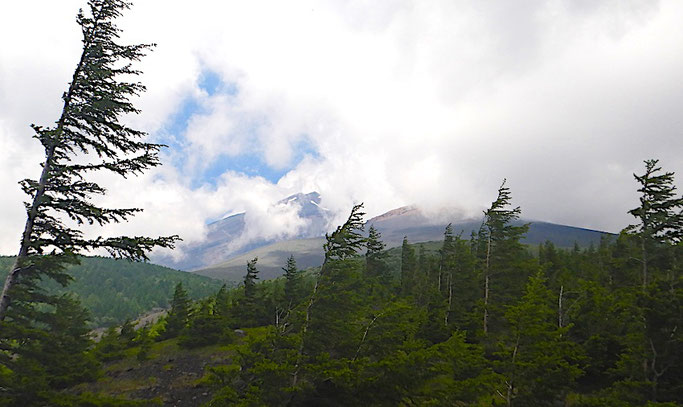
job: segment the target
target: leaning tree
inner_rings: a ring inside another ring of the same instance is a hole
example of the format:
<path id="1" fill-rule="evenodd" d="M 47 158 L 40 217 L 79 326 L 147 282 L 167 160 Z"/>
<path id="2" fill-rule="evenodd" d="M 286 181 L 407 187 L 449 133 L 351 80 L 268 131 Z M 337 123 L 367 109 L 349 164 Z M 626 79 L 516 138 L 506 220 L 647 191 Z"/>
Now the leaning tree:
<path id="1" fill-rule="evenodd" d="M 79 11 L 77 21 L 82 31 L 82 53 L 66 92 L 62 96 L 63 104 L 61 115 L 54 125 L 45 127 L 32 125 L 34 136 L 44 147 L 44 159 L 39 179 L 25 179 L 19 183 L 29 198 L 25 204 L 27 217 L 17 257 L 6 279 L 0 299 L 0 321 L 4 321 L 11 306 L 23 308 L 32 302 L 49 302 L 49 297 L 42 292 L 38 282 L 47 277 L 65 286 L 70 279 L 65 267 L 78 261 L 78 255 L 96 249 L 106 249 L 113 257 L 147 261 L 147 253 L 156 246 L 172 247 L 178 236 L 152 238 L 141 236 L 99 237 L 87 238 L 80 228 L 84 224 L 104 225 L 124 221 L 142 210 L 137 208 L 103 208 L 93 202 L 93 197 L 105 194 L 105 188 L 88 177 L 95 171 L 109 171 L 124 177 L 141 174 L 146 170 L 159 165 L 158 152 L 164 145 L 145 142 L 145 132 L 131 128 L 121 120 L 124 115 L 139 113 L 130 100 L 146 89 L 138 82 L 128 81 L 141 72 L 132 67 L 154 44 L 123 45 L 118 43 L 120 31 L 113 22 L 131 4 L 121 0 L 89 0 L 89 15 Z"/>

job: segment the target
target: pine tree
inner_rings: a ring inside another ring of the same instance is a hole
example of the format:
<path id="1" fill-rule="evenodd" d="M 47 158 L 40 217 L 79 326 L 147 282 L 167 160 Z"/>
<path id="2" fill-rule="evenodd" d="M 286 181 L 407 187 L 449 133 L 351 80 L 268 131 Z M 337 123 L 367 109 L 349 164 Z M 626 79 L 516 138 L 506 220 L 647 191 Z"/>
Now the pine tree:
<path id="1" fill-rule="evenodd" d="M 302 289 L 302 272 L 297 267 L 296 261 L 293 255 L 290 255 L 284 268 L 283 268 L 285 280 L 284 292 L 285 296 L 285 300 L 288 308 L 295 306 L 300 300 L 303 294 Z"/>
<path id="2" fill-rule="evenodd" d="M 259 278 L 258 275 L 258 271 L 256 268 L 256 264 L 259 258 L 255 258 L 247 263 L 247 272 L 244 278 L 244 294 L 245 298 L 250 302 L 254 301 L 256 297 L 256 282 Z"/>
<path id="3" fill-rule="evenodd" d="M 386 277 L 387 272 L 385 263 L 386 255 L 385 249 L 386 245 L 382 241 L 380 232 L 375 229 L 373 224 L 371 225 L 368 231 L 368 237 L 366 243 L 366 251 L 365 255 L 366 261 L 366 275 L 369 277 Z"/>
<path id="4" fill-rule="evenodd" d="M 454 237 L 453 233 L 452 224 L 449 223 L 444 230 L 444 240 L 441 248 L 439 252 L 440 258 L 439 269 L 438 284 L 439 290 L 447 293 L 448 291 L 449 279 L 455 253 Z"/>
<path id="5" fill-rule="evenodd" d="M 120 338 L 126 347 L 129 347 L 133 345 L 134 340 L 136 336 L 135 325 L 130 319 L 126 319 L 121 326 L 120 331 Z"/>
<path id="6" fill-rule="evenodd" d="M 223 284 L 215 296 L 214 313 L 224 319 L 228 318 L 229 314 L 230 306 L 230 299 L 227 288 L 226 284 Z"/>
<path id="7" fill-rule="evenodd" d="M 100 366 L 88 351 L 92 344 L 90 330 L 87 325 L 88 313 L 77 300 L 67 294 L 55 298 L 53 310 L 42 309 L 33 311 L 31 324 L 12 324 L 5 333 L 9 339 L 3 345 L 0 359 L 0 405 L 25 406 L 54 405 L 49 401 L 58 395 L 57 391 L 82 382 L 96 380 Z M 22 327 L 17 330 L 11 328 Z"/>
<path id="8" fill-rule="evenodd" d="M 581 373 L 577 363 L 581 356 L 580 348 L 568 339 L 568 328 L 559 328 L 555 322 L 555 314 L 552 308 L 552 295 L 545 285 L 545 280 L 539 275 L 530 278 L 523 297 L 516 305 L 507 307 L 505 317 L 511 327 L 504 333 L 500 346 L 502 350 L 498 354 L 498 368 L 505 378 L 505 389 L 497 393 L 505 400 L 507 406 L 517 405 L 552 406 L 557 405 L 564 393 Z"/>
<path id="9" fill-rule="evenodd" d="M 33 282 L 45 277 L 51 278 L 64 285 L 70 280 L 64 265 L 78 262 L 77 254 L 94 249 L 106 249 L 112 256 L 146 261 L 146 253 L 155 246 L 172 247 L 178 236 L 156 238 L 138 237 L 86 238 L 78 228 L 81 224 L 96 224 L 101 226 L 126 220 L 141 210 L 136 208 L 122 209 L 101 208 L 92 202 L 92 197 L 105 194 L 105 188 L 87 178 L 90 172 L 105 170 L 124 176 L 139 174 L 150 168 L 159 165 L 158 152 L 162 145 L 141 141 L 146 133 L 131 128 L 119 121 L 122 115 L 139 112 L 129 100 L 146 89 L 142 84 L 120 79 L 140 74 L 130 65 L 142 57 L 153 46 L 148 44 L 124 45 L 116 43 L 120 31 L 113 22 L 130 4 L 122 0 L 89 0 L 90 15 L 79 12 L 77 19 L 83 34 L 83 51 L 67 90 L 62 96 L 63 106 L 61 115 L 53 127 L 32 126 L 36 138 L 44 146 L 45 158 L 39 180 L 25 179 L 20 183 L 23 190 L 31 199 L 26 203 L 27 217 L 16 261 L 6 279 L 0 299 L 0 321 L 5 319 L 10 305 L 17 294 L 12 288 L 21 284 L 31 294 L 40 291 Z"/>
<path id="10" fill-rule="evenodd" d="M 452 224 L 449 223 L 446 227 L 444 233 L 444 240 L 441 248 L 439 252 L 440 256 L 438 283 L 439 290 L 447 299 L 447 309 L 444 315 L 444 325 L 448 326 L 453 297 L 453 284 L 456 252 L 455 239 L 453 233 Z"/>
<path id="11" fill-rule="evenodd" d="M 138 331 L 138 335 L 136 339 L 136 344 L 140 347 L 136 355 L 136 359 L 139 361 L 144 361 L 148 359 L 151 348 L 153 341 L 152 337 L 150 335 L 150 330 L 148 326 L 144 326 Z"/>
<path id="12" fill-rule="evenodd" d="M 247 263 L 247 271 L 244 277 L 243 297 L 239 302 L 237 316 L 239 324 L 237 325 L 244 327 L 249 327 L 258 325 L 259 321 L 262 317 L 263 302 L 259 302 L 257 296 L 258 292 L 257 281 L 259 279 L 258 275 L 259 271 L 255 266 L 259 258 L 255 258 Z"/>
<path id="13" fill-rule="evenodd" d="M 212 308 L 212 298 L 210 297 L 199 302 L 191 314 L 188 323 L 187 327 L 182 333 L 179 338 L 178 344 L 183 347 L 189 348 L 193 348 L 215 344 L 221 342 L 226 343 L 231 336 L 232 332 L 228 330 L 226 325 L 222 323 L 221 318 Z"/>
<path id="14" fill-rule="evenodd" d="M 298 384 L 300 371 L 306 349 L 306 338 L 311 320 L 311 313 L 313 306 L 318 299 L 318 290 L 322 283 L 331 281 L 328 277 L 329 271 L 333 271 L 338 268 L 346 268 L 344 261 L 354 255 L 360 250 L 366 239 L 361 234 L 364 228 L 363 217 L 365 213 L 362 212 L 363 204 L 362 203 L 353 206 L 349 217 L 345 223 L 337 228 L 332 234 L 326 234 L 326 242 L 322 245 L 325 253 L 323 265 L 322 264 L 320 274 L 316 280 L 314 287 L 304 311 L 304 318 L 301 329 L 299 342 L 292 376 L 291 387 L 295 388 Z M 339 276 L 345 277 L 342 271 Z"/>
<path id="15" fill-rule="evenodd" d="M 189 319 L 191 302 L 186 291 L 183 289 L 182 283 L 178 283 L 175 288 L 171 304 L 171 308 L 166 318 L 166 322 L 164 334 L 162 335 L 163 339 L 173 338 L 179 335 L 186 327 Z"/>
<path id="16" fill-rule="evenodd" d="M 413 294 L 414 286 L 416 282 L 417 266 L 417 261 L 414 248 L 408 243 L 407 236 L 404 236 L 401 253 L 401 293 L 404 295 L 409 295 Z"/>
<path id="17" fill-rule="evenodd" d="M 641 248 L 642 277 L 641 277 L 643 289 L 648 285 L 648 266 L 657 247 L 665 243 L 672 244 L 679 242 L 683 239 L 683 197 L 675 198 L 674 172 L 661 173 L 662 169 L 657 166 L 658 160 L 644 160 L 646 169 L 643 175 L 633 175 L 641 186 L 637 191 L 641 193 L 640 206 L 628 212 L 641 222 L 636 225 L 631 225 L 626 229 L 639 237 Z"/>
<path id="18" fill-rule="evenodd" d="M 645 160 L 645 174 L 634 176 L 640 186 L 640 206 L 628 212 L 640 221 L 624 230 L 635 237 L 639 243 L 641 292 L 634 296 L 633 313 L 640 316 L 641 323 L 634 325 L 626 337 L 625 350 L 621 355 L 618 367 L 630 387 L 643 389 L 640 393 L 643 400 L 656 401 L 672 393 L 670 384 L 681 378 L 675 372 L 680 371 L 683 361 L 678 350 L 683 342 L 680 327 L 683 321 L 681 310 L 682 291 L 680 287 L 682 281 L 678 264 L 683 236 L 683 197 L 676 197 L 673 172 L 662 172 L 657 160 Z M 624 261 L 639 255 L 635 254 Z"/>
<path id="19" fill-rule="evenodd" d="M 362 212 L 363 204 L 361 203 L 353 207 L 350 215 L 346 222 L 340 226 L 331 234 L 326 234 L 326 241 L 323 246 L 325 254 L 325 263 L 332 260 L 343 260 L 356 254 L 360 249 L 366 240 L 361 233 L 364 228 L 363 220 L 364 212 Z"/>
<path id="20" fill-rule="evenodd" d="M 454 325 L 451 329 L 456 328 L 462 330 L 467 329 L 471 334 L 475 331 L 477 324 L 473 318 L 474 316 L 472 311 L 475 307 L 476 302 L 478 298 L 478 287 L 475 268 L 476 264 L 476 259 L 471 251 L 470 242 L 462 239 L 460 235 L 455 235 L 452 244 L 453 253 L 448 259 L 448 279 L 447 304 L 446 325 Z"/>
<path id="21" fill-rule="evenodd" d="M 528 229 L 528 225 L 520 226 L 514 226 L 510 224 L 519 218 L 521 211 L 520 207 L 509 209 L 511 198 L 510 190 L 505 185 L 505 178 L 498 191 L 497 199 L 493 201 L 490 208 L 484 212 L 484 221 L 479 234 L 479 240 L 484 246 L 484 250 L 478 251 L 483 258 L 484 295 L 483 312 L 483 331 L 485 335 L 489 329 L 491 297 L 491 281 L 493 276 L 501 272 L 500 268 L 510 264 L 513 257 L 521 247 L 519 241 Z"/>

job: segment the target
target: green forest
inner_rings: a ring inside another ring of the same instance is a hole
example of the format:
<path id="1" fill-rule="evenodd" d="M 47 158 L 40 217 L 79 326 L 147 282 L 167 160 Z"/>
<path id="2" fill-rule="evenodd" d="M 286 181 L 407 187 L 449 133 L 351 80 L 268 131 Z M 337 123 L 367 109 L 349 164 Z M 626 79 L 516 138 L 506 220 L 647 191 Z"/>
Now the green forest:
<path id="1" fill-rule="evenodd" d="M 496 406 L 679 406 L 683 401 L 681 317 L 682 198 L 674 196 L 673 173 L 665 173 L 650 159 L 639 181 L 642 204 L 630 212 L 637 221 L 616 237 L 607 236 L 596 246 L 560 250 L 549 242 L 533 248 L 520 243 L 527 226 L 512 226 L 522 210 L 511 206 L 511 193 L 504 183 L 484 216 L 479 233 L 464 237 L 448 226 L 436 251 L 405 241 L 395 257 L 389 254 L 373 226 L 364 234 L 362 204 L 354 207 L 348 220 L 325 238 L 325 261 L 317 270 L 300 271 L 293 256 L 283 267 L 283 278 L 259 282 L 257 258 L 246 264 L 243 284 L 234 290 L 222 287 L 212 295 L 193 302 L 181 282 L 168 295 L 171 306 L 166 318 L 138 328 L 128 321 L 118 329 L 111 327 L 97 344 L 89 338 L 84 309 L 72 296 L 62 296 L 52 312 L 37 312 L 35 321 L 17 320 L 3 326 L 3 369 L 0 378 L 4 405 L 116 405 L 164 403 L 164 397 L 135 400 L 72 389 L 77 383 L 100 381 L 108 364 L 130 357 L 141 363 L 153 357 L 155 348 L 170 343 L 185 351 L 219 346 L 229 355 L 220 363 L 210 363 L 195 383 L 211 396 L 206 406 L 298 406 L 317 405 L 438 406 L 449 405 Z"/>
<path id="2" fill-rule="evenodd" d="M 261 406 L 463 406 L 671 407 L 683 404 L 682 268 L 683 256 L 683 197 L 677 195 L 673 173 L 664 171 L 655 160 L 646 160 L 644 173 L 635 176 L 640 204 L 629 212 L 635 220 L 617 236 L 606 235 L 598 245 L 560 249 L 549 242 L 533 247 L 520 243 L 529 226 L 518 223 L 522 208 L 513 206 L 511 192 L 504 180 L 495 199 L 484 213 L 480 229 L 468 237 L 448 225 L 440 242 L 426 246 L 404 241 L 400 250 L 387 251 L 378 230 L 365 223 L 362 203 L 353 207 L 347 221 L 325 236 L 323 263 L 314 270 L 300 270 L 293 256 L 283 266 L 283 278 L 260 282 L 257 257 L 246 263 L 243 283 L 237 288 L 140 264 L 82 257 L 87 254 L 107 252 L 113 258 L 144 262 L 153 248 L 173 249 L 180 236 L 100 236 L 84 232 L 87 225 L 102 226 L 130 220 L 143 209 L 98 207 L 107 188 L 91 180 L 91 172 L 102 171 L 124 177 L 139 175 L 161 164 L 159 152 L 166 145 L 148 142 L 147 133 L 130 127 L 120 118 L 140 112 L 130 101 L 146 89 L 133 79 L 141 73 L 133 67 L 155 44 L 120 45 L 120 30 L 114 22 L 131 4 L 122 0 L 91 0 L 76 19 L 81 31 L 83 51 L 63 98 L 62 112 L 52 126 L 32 125 L 33 136 L 45 151 L 40 176 L 19 181 L 26 196 L 26 220 L 16 257 L 0 259 L 6 281 L 0 296 L 0 406 L 141 406 L 152 405 Z M 142 309 L 169 304 L 168 313 L 156 321 L 135 322 L 131 319 Z M 96 342 L 91 327 L 112 324 Z"/>
<path id="3" fill-rule="evenodd" d="M 220 288 L 221 283 L 213 279 L 152 264 L 100 257 L 82 257 L 79 264 L 70 266 L 67 271 L 73 279 L 65 288 L 51 280 L 44 281 L 46 290 L 60 294 L 71 293 L 90 313 L 89 326 L 95 328 L 119 325 L 128 319 L 132 320 L 144 313 L 169 306 L 169 294 L 177 283 L 182 282 L 192 299 L 196 299 L 206 297 Z M 14 261 L 14 257 L 0 257 L 0 279 L 5 279 L 8 271 Z"/>

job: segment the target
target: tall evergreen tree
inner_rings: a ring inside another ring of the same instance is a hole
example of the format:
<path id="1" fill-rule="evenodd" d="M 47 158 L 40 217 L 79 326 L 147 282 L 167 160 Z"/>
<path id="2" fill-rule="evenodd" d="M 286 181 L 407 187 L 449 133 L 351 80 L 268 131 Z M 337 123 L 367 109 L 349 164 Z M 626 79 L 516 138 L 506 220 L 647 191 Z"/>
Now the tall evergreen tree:
<path id="1" fill-rule="evenodd" d="M 214 313 L 223 318 L 227 318 L 229 314 L 230 305 L 230 299 L 227 288 L 226 284 L 223 284 L 217 293 L 216 292 L 214 307 Z"/>
<path id="2" fill-rule="evenodd" d="M 538 275 L 530 278 L 522 298 L 516 305 L 507 307 L 505 317 L 510 325 L 500 343 L 501 350 L 498 355 L 499 359 L 497 366 L 500 372 L 505 378 L 505 390 L 498 392 L 505 400 L 507 406 L 517 405 L 524 406 L 553 406 L 563 399 L 563 394 L 581 373 L 578 363 L 581 356 L 580 348 L 567 337 L 568 328 L 559 328 L 555 322 L 555 314 L 552 308 L 552 295 L 545 285 L 544 279 Z"/>
<path id="3" fill-rule="evenodd" d="M 53 310 L 42 309 L 33 311 L 34 324 L 18 324 L 10 325 L 5 333 L 10 339 L 1 346 L 0 359 L 0 405 L 24 406 L 55 405 L 50 401 L 58 395 L 58 390 L 86 381 L 95 380 L 98 374 L 99 366 L 89 350 L 92 345 L 90 330 L 87 326 L 88 314 L 76 299 L 68 295 L 63 295 L 55 298 Z"/>
<path id="4" fill-rule="evenodd" d="M 165 330 L 163 335 L 163 339 L 177 337 L 186 327 L 189 319 L 190 309 L 191 302 L 185 289 L 183 288 L 182 283 L 178 283 L 175 288 L 171 304 L 171 308 L 166 318 Z"/>
<path id="5" fill-rule="evenodd" d="M 249 327 L 258 325 L 262 318 L 264 305 L 263 301 L 259 301 L 257 281 L 259 272 L 256 266 L 258 259 L 257 257 L 247 262 L 247 270 L 243 282 L 243 297 L 239 300 L 236 315 L 240 326 Z"/>
<path id="6" fill-rule="evenodd" d="M 491 284 L 492 277 L 502 272 L 501 268 L 510 264 L 513 257 L 521 247 L 519 241 L 528 229 L 528 225 L 514 227 L 511 223 L 519 218 L 521 211 L 520 207 L 510 209 L 511 194 L 509 189 L 505 185 L 505 178 L 499 189 L 497 199 L 491 203 L 491 207 L 484 212 L 484 221 L 479 234 L 479 239 L 485 247 L 479 252 L 483 260 L 484 293 L 483 310 L 483 333 L 487 333 L 489 329 L 489 322 L 491 306 Z"/>
<path id="7" fill-rule="evenodd" d="M 306 338 L 311 320 L 311 311 L 318 298 L 318 289 L 326 282 L 332 283 L 328 277 L 329 269 L 333 271 L 346 268 L 344 261 L 353 256 L 360 250 L 366 239 L 362 235 L 364 225 L 363 221 L 364 211 L 362 213 L 363 203 L 353 206 L 347 221 L 330 234 L 326 234 L 326 241 L 323 245 L 325 255 L 320 274 L 316 280 L 314 287 L 304 311 L 304 319 L 301 326 L 300 337 L 293 370 L 291 386 L 298 386 L 300 370 L 306 350 Z M 338 274 L 342 277 L 346 277 L 343 272 Z"/>
<path id="8" fill-rule="evenodd" d="M 259 278 L 258 275 L 258 271 L 256 265 L 258 258 L 254 258 L 247 263 L 247 271 L 244 278 L 244 295 L 247 300 L 251 302 L 255 301 L 256 295 L 256 282 Z"/>
<path id="9" fill-rule="evenodd" d="M 635 234 L 640 240 L 641 251 L 642 275 L 641 279 L 644 290 L 648 283 L 648 265 L 651 261 L 657 247 L 664 243 L 670 244 L 680 242 L 683 237 L 683 197 L 676 197 L 674 182 L 674 172 L 661 173 L 662 169 L 658 166 L 658 160 L 645 160 L 645 173 L 641 176 L 634 174 L 635 179 L 641 186 L 637 191 L 641 193 L 640 200 L 640 206 L 628 212 L 639 220 L 639 224 L 629 226 L 626 230 Z"/>
<path id="10" fill-rule="evenodd" d="M 449 289 L 449 280 L 455 254 L 455 249 L 453 229 L 451 223 L 449 223 L 444 230 L 444 240 L 441 248 L 439 251 L 440 258 L 439 269 L 438 284 L 439 290 L 447 293 Z"/>
<path id="11" fill-rule="evenodd" d="M 401 267 L 400 271 L 401 283 L 401 293 L 404 295 L 409 295 L 413 293 L 414 286 L 416 282 L 417 265 L 417 261 L 414 248 L 410 245 L 406 236 L 404 236 L 401 252 Z"/>
<path id="12" fill-rule="evenodd" d="M 283 268 L 285 280 L 285 284 L 284 288 L 285 294 L 285 299 L 289 308 L 297 304 L 302 296 L 302 273 L 297 267 L 296 261 L 293 255 L 290 255 L 284 268 Z"/>
<path id="13" fill-rule="evenodd" d="M 386 278 L 388 271 L 385 262 L 387 255 L 385 250 L 386 246 L 381 239 L 381 233 L 371 225 L 368 231 L 368 237 L 366 243 L 366 251 L 365 255 L 366 261 L 366 276 L 373 278 Z"/>
<path id="14" fill-rule="evenodd" d="M 62 95 L 63 103 L 61 115 L 53 127 L 32 126 L 36 138 L 43 146 L 45 155 L 39 180 L 25 179 L 20 183 L 23 190 L 31 199 L 26 203 L 27 217 L 17 258 L 6 279 L 0 299 L 0 321 L 4 320 L 15 295 L 14 286 L 20 285 L 31 294 L 40 290 L 33 281 L 46 277 L 51 278 L 64 285 L 70 280 L 64 269 L 65 264 L 78 262 L 77 254 L 88 250 L 104 248 L 115 257 L 123 257 L 135 260 L 146 260 L 148 251 L 156 246 L 171 247 L 178 236 L 156 238 L 138 237 L 86 238 L 78 228 L 82 223 L 103 225 L 127 220 L 141 209 L 121 209 L 102 208 L 92 203 L 92 197 L 105 194 L 105 188 L 87 178 L 89 173 L 100 170 L 107 170 L 125 177 L 143 172 L 148 169 L 159 165 L 158 152 L 162 145 L 144 142 L 145 133 L 119 122 L 122 115 L 139 112 L 129 100 L 146 89 L 140 83 L 121 80 L 140 74 L 130 65 L 142 57 L 153 46 L 148 44 L 124 45 L 117 43 L 120 31 L 113 22 L 130 4 L 122 0 L 89 0 L 90 16 L 79 11 L 77 19 L 83 35 L 83 50 L 67 91 Z"/>

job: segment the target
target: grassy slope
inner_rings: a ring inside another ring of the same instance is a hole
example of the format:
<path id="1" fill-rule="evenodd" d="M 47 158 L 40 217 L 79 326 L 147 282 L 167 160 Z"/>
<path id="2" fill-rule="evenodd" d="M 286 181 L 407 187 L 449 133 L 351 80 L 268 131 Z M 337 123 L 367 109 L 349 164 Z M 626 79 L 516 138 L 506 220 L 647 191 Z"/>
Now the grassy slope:
<path id="1" fill-rule="evenodd" d="M 95 382 L 81 384 L 67 391 L 75 393 L 87 392 L 136 400 L 149 400 L 163 406 L 198 406 L 212 399 L 213 390 L 204 378 L 207 368 L 218 365 L 229 365 L 239 346 L 245 343 L 247 337 L 237 338 L 235 344 L 215 345 L 193 349 L 179 348 L 176 338 L 153 344 L 146 361 L 138 361 L 136 357 L 140 347 L 128 348 L 125 359 L 105 364 L 102 378 Z M 245 328 L 246 337 L 264 335 L 265 328 Z"/>

